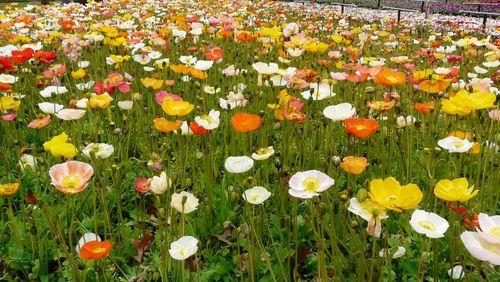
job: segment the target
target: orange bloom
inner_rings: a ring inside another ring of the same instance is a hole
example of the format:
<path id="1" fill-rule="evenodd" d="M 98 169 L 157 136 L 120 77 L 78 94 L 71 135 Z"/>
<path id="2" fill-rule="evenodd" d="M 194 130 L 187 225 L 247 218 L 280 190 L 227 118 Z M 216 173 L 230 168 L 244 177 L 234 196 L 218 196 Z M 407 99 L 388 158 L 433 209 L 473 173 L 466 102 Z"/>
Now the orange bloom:
<path id="1" fill-rule="evenodd" d="M 112 244 L 108 241 L 99 241 L 96 240 L 88 242 L 81 247 L 80 252 L 80 256 L 82 259 L 89 260 L 93 259 L 98 260 L 105 258 L 110 252 L 112 249 Z"/>
<path id="2" fill-rule="evenodd" d="M 208 76 L 208 74 L 206 72 L 202 71 L 192 68 L 190 68 L 190 75 L 195 78 L 202 80 L 207 78 Z"/>
<path id="3" fill-rule="evenodd" d="M 219 47 L 212 47 L 212 48 L 204 52 L 205 58 L 208 60 L 217 61 L 223 58 L 224 57 L 224 53 L 222 49 Z"/>
<path id="4" fill-rule="evenodd" d="M 419 87 L 421 91 L 428 93 L 434 94 L 438 93 L 447 89 L 451 83 L 451 79 L 440 79 L 435 81 L 429 80 L 424 80 L 419 83 Z"/>
<path id="5" fill-rule="evenodd" d="M 185 66 L 186 65 L 179 64 L 177 65 L 170 65 L 169 68 L 174 72 L 180 74 L 185 74 L 183 75 L 189 74 L 190 70 L 191 69 Z"/>
<path id="6" fill-rule="evenodd" d="M 395 106 L 396 102 L 396 100 L 392 100 L 388 102 L 384 101 L 371 101 L 367 102 L 367 106 L 371 109 L 379 111 L 384 112 L 391 109 Z"/>
<path id="7" fill-rule="evenodd" d="M 367 138 L 374 134 L 377 130 L 379 126 L 376 120 L 372 119 L 351 118 L 343 121 L 343 124 L 349 134 L 358 137 L 363 138 Z"/>
<path id="8" fill-rule="evenodd" d="M 148 88 L 150 87 L 151 88 L 155 90 L 156 90 L 160 89 L 163 85 L 164 84 L 164 80 L 160 80 L 152 78 L 141 78 L 140 80 L 143 85 L 144 86 Z"/>
<path id="9" fill-rule="evenodd" d="M 255 130 L 259 128 L 262 120 L 260 116 L 252 114 L 243 113 L 239 113 L 234 115 L 231 119 L 231 123 L 234 129 L 239 132 L 244 133 Z"/>
<path id="10" fill-rule="evenodd" d="M 12 86 L 10 84 L 4 83 L 0 83 L 0 90 L 5 91 L 7 91 L 12 89 Z"/>
<path id="11" fill-rule="evenodd" d="M 367 159 L 363 157 L 347 156 L 349 157 L 345 157 L 340 165 L 342 169 L 346 172 L 351 174 L 358 175 L 362 173 L 368 165 L 367 160 Z"/>
<path id="12" fill-rule="evenodd" d="M 206 135 L 208 132 L 205 128 L 199 125 L 195 122 L 194 121 L 189 124 L 189 127 L 193 133 L 193 134 L 198 135 Z"/>
<path id="13" fill-rule="evenodd" d="M 178 129 L 182 126 L 183 121 L 182 120 L 172 121 L 168 121 L 164 118 L 156 118 L 153 120 L 155 128 L 161 132 L 169 132 L 174 131 Z"/>
<path id="14" fill-rule="evenodd" d="M 433 101 L 429 101 L 431 102 L 419 103 L 420 102 L 415 103 L 415 109 L 419 112 L 423 114 L 426 114 L 433 110 L 435 107 L 435 102 Z"/>
<path id="15" fill-rule="evenodd" d="M 20 183 L 9 183 L 5 184 L 0 184 L 0 196 L 8 196 L 12 195 L 17 192 L 20 186 Z"/>
<path id="16" fill-rule="evenodd" d="M 46 126 L 51 123 L 51 119 L 50 115 L 46 115 L 46 116 L 41 118 L 37 118 L 31 121 L 28 125 L 29 128 L 35 128 L 37 129 L 42 128 Z"/>
<path id="17" fill-rule="evenodd" d="M 240 31 L 236 37 L 237 41 L 244 42 L 251 42 L 254 38 L 254 37 L 250 31 Z"/>
<path id="18" fill-rule="evenodd" d="M 396 86 L 402 84 L 406 82 L 406 75 L 402 72 L 395 72 L 386 67 L 384 67 L 375 75 L 374 80 L 374 82 L 379 85 L 390 86 Z"/>

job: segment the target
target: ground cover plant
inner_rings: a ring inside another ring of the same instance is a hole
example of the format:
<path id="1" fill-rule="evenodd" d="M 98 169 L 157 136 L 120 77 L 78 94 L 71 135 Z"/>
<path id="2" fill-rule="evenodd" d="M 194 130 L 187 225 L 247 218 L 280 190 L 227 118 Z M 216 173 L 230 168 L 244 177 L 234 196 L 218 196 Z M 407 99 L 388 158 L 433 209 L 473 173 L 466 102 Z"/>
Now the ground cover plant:
<path id="1" fill-rule="evenodd" d="M 406 14 L 398 24 L 394 12 L 354 8 L 341 15 L 338 7 L 274 2 L 226 1 L 107 1 L 99 3 L 41 6 L 5 5 L 0 14 L 0 207 L 0 281 L 444 281 L 455 279 L 470 281 L 498 281 L 500 277 L 500 198 L 498 82 L 500 60 L 498 21 L 490 20 L 484 32 L 479 19 L 455 16 Z"/>

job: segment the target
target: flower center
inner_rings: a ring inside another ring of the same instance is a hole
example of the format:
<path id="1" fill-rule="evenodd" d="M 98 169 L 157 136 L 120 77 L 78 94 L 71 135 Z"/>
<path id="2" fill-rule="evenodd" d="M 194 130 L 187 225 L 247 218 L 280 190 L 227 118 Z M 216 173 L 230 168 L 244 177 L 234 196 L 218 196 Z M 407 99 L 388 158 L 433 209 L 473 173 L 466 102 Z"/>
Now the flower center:
<path id="1" fill-rule="evenodd" d="M 490 232 L 493 235 L 497 237 L 500 237 L 500 227 L 495 227 L 491 229 Z"/>
<path id="2" fill-rule="evenodd" d="M 418 224 L 422 227 L 431 231 L 435 231 L 436 229 L 436 228 L 435 224 L 429 221 L 423 220 L 421 222 L 420 220 Z"/>
<path id="3" fill-rule="evenodd" d="M 94 249 L 93 252 L 97 254 L 102 253 L 106 251 L 106 248 L 99 247 L 99 248 Z"/>
<path id="4" fill-rule="evenodd" d="M 251 199 L 253 202 L 257 202 L 257 201 L 259 197 L 258 195 L 255 195 L 251 197 Z"/>
<path id="5" fill-rule="evenodd" d="M 309 178 L 304 179 L 302 183 L 306 190 L 307 190 L 311 192 L 316 192 L 320 185 L 320 180 L 316 178 L 312 177 L 307 177 Z"/>
<path id="6" fill-rule="evenodd" d="M 82 179 L 80 176 L 72 174 L 64 176 L 61 182 L 65 189 L 70 190 L 75 190 L 79 188 L 81 181 L 82 183 Z"/>
<path id="7" fill-rule="evenodd" d="M 366 126 L 362 125 L 356 125 L 355 128 L 356 131 L 359 131 L 367 129 Z"/>
<path id="8" fill-rule="evenodd" d="M 208 115 L 204 115 L 200 117 L 210 123 L 214 122 L 213 121 L 213 118 Z"/>
<path id="9" fill-rule="evenodd" d="M 453 146 L 458 149 L 459 148 L 463 147 L 463 143 L 461 142 L 453 142 Z"/>
<path id="10" fill-rule="evenodd" d="M 500 256 L 500 249 L 499 244 L 494 244 L 481 240 L 480 243 L 481 247 L 485 248 L 484 249 L 497 255 Z"/>
<path id="11" fill-rule="evenodd" d="M 179 253 L 181 256 L 185 256 L 185 249 L 183 248 L 182 247 L 179 251 Z"/>

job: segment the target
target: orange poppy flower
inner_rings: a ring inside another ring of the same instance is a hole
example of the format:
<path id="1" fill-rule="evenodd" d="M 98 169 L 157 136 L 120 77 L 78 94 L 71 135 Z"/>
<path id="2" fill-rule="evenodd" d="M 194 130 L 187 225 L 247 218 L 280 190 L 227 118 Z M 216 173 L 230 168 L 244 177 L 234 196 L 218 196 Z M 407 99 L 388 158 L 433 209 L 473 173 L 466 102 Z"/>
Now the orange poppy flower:
<path id="1" fill-rule="evenodd" d="M 419 103 L 420 102 L 415 103 L 415 109 L 419 112 L 423 114 L 426 114 L 433 110 L 435 107 L 435 102 L 433 101 L 429 101 L 431 102 Z"/>
<path id="2" fill-rule="evenodd" d="M 28 125 L 29 128 L 33 128 L 37 129 L 42 128 L 48 125 L 51 121 L 51 117 L 50 115 L 46 115 L 46 116 L 32 120 Z"/>
<path id="3" fill-rule="evenodd" d="M 170 65 L 169 68 L 174 72 L 180 74 L 184 74 L 184 75 L 189 73 L 190 69 L 184 65 L 180 64 L 176 65 Z"/>
<path id="4" fill-rule="evenodd" d="M 93 259 L 95 260 L 99 260 L 104 258 L 109 254 L 112 249 L 112 244 L 108 241 L 100 241 L 94 240 L 96 241 L 92 241 L 88 242 L 81 247 L 80 252 L 80 256 L 82 259 L 89 260 Z"/>
<path id="5" fill-rule="evenodd" d="M 429 80 L 424 80 L 418 84 L 421 91 L 428 93 L 434 94 L 438 93 L 447 89 L 451 83 L 451 79 L 440 79 L 435 81 Z"/>
<path id="6" fill-rule="evenodd" d="M 349 156 L 345 157 L 340 165 L 342 169 L 348 173 L 352 174 L 357 175 L 361 174 L 365 169 L 368 166 L 367 159 L 363 157 L 362 157 Z"/>
<path id="7" fill-rule="evenodd" d="M 208 76 L 208 74 L 206 72 L 202 71 L 192 68 L 190 68 L 190 75 L 195 78 L 202 80 L 207 78 Z"/>
<path id="8" fill-rule="evenodd" d="M 170 132 L 176 130 L 180 128 L 183 122 L 184 121 L 179 120 L 175 121 L 169 121 L 164 118 L 155 118 L 153 121 L 156 129 L 162 132 Z"/>
<path id="9" fill-rule="evenodd" d="M 254 37 L 250 31 L 241 31 L 236 37 L 237 41 L 242 42 L 251 42 L 254 38 Z"/>
<path id="10" fill-rule="evenodd" d="M 402 84 L 406 82 L 406 75 L 402 72 L 393 71 L 386 67 L 384 67 L 375 75 L 374 80 L 374 82 L 379 85 L 390 86 L 396 86 Z"/>
<path id="11" fill-rule="evenodd" d="M 7 91 L 12 89 L 12 86 L 10 84 L 4 83 L 0 83 L 0 90 L 3 91 Z"/>
<path id="12" fill-rule="evenodd" d="M 379 126 L 376 120 L 372 119 L 351 118 L 343 121 L 343 124 L 349 134 L 358 137 L 363 138 L 367 138 L 371 136 L 376 132 L 379 127 Z"/>
<path id="13" fill-rule="evenodd" d="M 224 57 L 224 53 L 222 49 L 219 47 L 212 47 L 212 48 L 204 52 L 205 58 L 208 60 L 217 61 L 223 58 Z"/>
<path id="14" fill-rule="evenodd" d="M 261 117 L 257 115 L 244 113 L 239 113 L 234 115 L 231 119 L 231 123 L 234 129 L 239 132 L 244 133 L 255 130 L 259 128 L 262 121 Z"/>

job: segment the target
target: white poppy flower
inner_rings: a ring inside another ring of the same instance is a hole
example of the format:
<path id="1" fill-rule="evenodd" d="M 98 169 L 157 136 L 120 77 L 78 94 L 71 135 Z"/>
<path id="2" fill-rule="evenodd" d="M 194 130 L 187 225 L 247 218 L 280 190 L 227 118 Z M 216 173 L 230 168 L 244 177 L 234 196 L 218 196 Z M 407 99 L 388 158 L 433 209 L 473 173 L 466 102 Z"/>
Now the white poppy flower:
<path id="1" fill-rule="evenodd" d="M 483 62 L 483 66 L 487 67 L 488 68 L 498 68 L 496 67 L 500 66 L 500 61 L 498 60 L 491 62 Z"/>
<path id="2" fill-rule="evenodd" d="M 64 86 L 59 87 L 57 86 L 49 86 L 39 92 L 42 97 L 47 98 L 52 96 L 52 94 L 58 94 L 56 95 L 67 93 L 68 91 L 66 87 Z"/>
<path id="3" fill-rule="evenodd" d="M 220 92 L 221 90 L 220 88 L 216 88 L 212 86 L 206 85 L 203 87 L 203 91 L 208 94 L 212 94 L 212 95 Z"/>
<path id="4" fill-rule="evenodd" d="M 142 65 L 144 65 L 148 64 L 151 60 L 151 58 L 147 55 L 139 54 L 137 54 L 133 56 L 133 60 L 138 63 Z"/>
<path id="5" fill-rule="evenodd" d="M 399 116 L 397 119 L 397 128 L 403 128 L 412 125 L 416 122 L 416 118 L 410 115 L 406 116 Z"/>
<path id="6" fill-rule="evenodd" d="M 252 64 L 252 66 L 259 74 L 269 75 L 277 73 L 279 69 L 279 66 L 275 63 L 269 63 L 269 64 L 261 62 L 259 62 Z"/>
<path id="7" fill-rule="evenodd" d="M 484 74 L 488 72 L 488 70 L 480 67 L 481 66 L 476 66 L 475 65 L 474 70 L 477 74 Z"/>
<path id="8" fill-rule="evenodd" d="M 90 143 L 82 150 L 82 154 L 89 158 L 90 158 L 93 153 L 96 158 L 98 158 L 105 159 L 112 155 L 114 151 L 114 149 L 113 145 L 108 144 L 104 143 Z"/>
<path id="9" fill-rule="evenodd" d="M 170 205 L 177 210 L 182 213 L 187 214 L 192 212 L 196 210 L 198 206 L 199 202 L 199 201 L 195 196 L 188 192 L 183 191 L 180 193 L 174 193 L 172 196 Z"/>
<path id="10" fill-rule="evenodd" d="M 355 108 L 349 103 L 340 103 L 342 104 L 328 106 L 323 110 L 323 114 L 325 117 L 330 119 L 334 121 L 342 121 L 349 118 L 353 117 L 356 113 L 356 108 Z"/>
<path id="11" fill-rule="evenodd" d="M 457 280 L 462 279 L 465 275 L 462 265 L 458 264 L 460 265 L 456 265 L 452 268 L 447 271 L 448 274 L 450 278 L 454 279 L 452 280 Z"/>
<path id="12" fill-rule="evenodd" d="M 337 94 L 335 93 L 334 93 L 331 85 L 327 83 L 311 83 L 310 86 L 310 90 L 305 91 L 301 93 L 301 94 L 304 99 L 308 99 L 310 98 L 315 101 L 323 100 L 324 99 L 333 97 Z M 311 91 L 312 89 L 312 93 L 311 95 Z"/>
<path id="13" fill-rule="evenodd" d="M 156 194 L 163 194 L 171 185 L 171 180 L 167 177 L 165 172 L 161 172 L 160 176 L 153 176 L 150 183 L 151 187 L 151 191 L 155 193 Z"/>
<path id="14" fill-rule="evenodd" d="M 490 243 L 495 244 L 500 244 L 500 215 L 493 216 L 489 216 L 483 213 L 479 213 L 478 220 L 480 229 L 476 227 L 477 232 L 482 238 Z"/>
<path id="15" fill-rule="evenodd" d="M 289 194 L 295 197 L 303 199 L 309 199 L 315 196 L 331 187 L 335 182 L 334 180 L 324 173 L 317 170 L 308 170 L 310 171 L 299 172 L 293 175 L 289 181 Z"/>
<path id="16" fill-rule="evenodd" d="M 500 265 L 500 244 L 494 244 L 487 241 L 477 232 L 464 231 L 460 236 L 461 239 L 465 247 L 471 255 L 477 259 L 491 263 L 494 265 Z"/>
<path id="17" fill-rule="evenodd" d="M 211 110 L 208 115 L 196 116 L 194 120 L 200 126 L 207 130 L 212 130 L 218 127 L 220 122 L 219 118 L 220 114 L 220 112 L 215 110 Z"/>
<path id="18" fill-rule="evenodd" d="M 18 77 L 12 75 L 6 74 L 0 74 L 0 83 L 11 84 L 12 84 L 18 81 Z"/>
<path id="19" fill-rule="evenodd" d="M 18 163 L 21 169 L 21 171 L 24 171 L 28 166 L 32 168 L 33 171 L 36 167 L 37 163 L 37 159 L 31 155 L 27 154 L 23 154 L 20 158 L 19 162 Z"/>
<path id="20" fill-rule="evenodd" d="M 179 60 L 181 62 L 185 65 L 187 66 L 191 66 L 195 64 L 197 60 L 197 58 L 192 56 L 181 56 Z"/>
<path id="21" fill-rule="evenodd" d="M 253 166 L 254 162 L 252 158 L 245 156 L 231 156 L 226 159 L 225 163 L 225 167 L 228 172 L 233 173 L 243 173 L 249 171 Z"/>
<path id="22" fill-rule="evenodd" d="M 83 98 L 79 100 L 78 100 L 76 104 L 76 107 L 82 109 L 84 109 L 88 107 L 88 102 L 89 102 L 88 98 Z"/>
<path id="23" fill-rule="evenodd" d="M 124 100 L 122 101 L 118 101 L 118 103 L 117 103 L 119 108 L 123 110 L 128 110 L 132 109 L 133 105 L 133 101 L 129 100 Z"/>
<path id="24" fill-rule="evenodd" d="M 184 236 L 179 239 L 175 241 L 170 244 L 169 252 L 172 257 L 173 258 L 177 260 L 184 260 L 193 255 L 197 252 L 198 248 L 198 240 L 195 238 L 191 236 Z"/>
<path id="25" fill-rule="evenodd" d="M 447 220 L 434 213 L 430 212 L 425 212 L 427 211 L 417 209 L 413 213 L 410 220 L 410 224 L 415 231 L 421 234 L 423 234 L 430 238 L 442 238 L 449 227 L 449 224 Z"/>
<path id="26" fill-rule="evenodd" d="M 76 84 L 76 88 L 81 91 L 91 89 L 93 86 L 95 82 L 94 81 L 90 81 L 85 83 Z"/>
<path id="27" fill-rule="evenodd" d="M 406 254 L 406 250 L 404 247 L 400 246 L 398 246 L 396 250 L 392 256 L 393 259 L 396 259 L 401 257 L 405 255 Z M 379 251 L 379 256 L 381 257 L 385 257 L 389 252 L 390 254 L 390 250 L 385 248 Z"/>
<path id="28" fill-rule="evenodd" d="M 252 158 L 255 160 L 265 160 L 269 158 L 270 156 L 274 155 L 275 151 L 273 147 L 274 146 L 270 146 L 266 148 L 259 148 L 256 152 L 252 154 Z"/>
<path id="29" fill-rule="evenodd" d="M 449 136 L 445 138 L 438 141 L 438 145 L 442 148 L 446 150 L 451 153 L 461 153 L 469 151 L 473 146 L 471 142 L 466 139 L 462 139 L 455 136 Z"/>
<path id="30" fill-rule="evenodd" d="M 54 114 L 57 116 L 57 117 L 63 120 L 69 121 L 70 120 L 77 120 L 81 118 L 85 115 L 86 111 L 85 110 L 73 109 L 63 109 Z"/>
<path id="31" fill-rule="evenodd" d="M 78 67 L 81 68 L 87 68 L 90 64 L 90 62 L 88 61 L 79 61 L 77 64 Z"/>
<path id="32" fill-rule="evenodd" d="M 53 103 L 47 102 L 41 102 L 43 103 L 38 103 L 38 106 L 42 112 L 49 114 L 54 114 L 58 112 L 64 108 L 64 106 L 60 104 Z"/>
<path id="33" fill-rule="evenodd" d="M 200 71 L 205 71 L 211 68 L 212 67 L 214 62 L 213 61 L 203 60 L 197 60 L 193 66 L 193 68 L 194 68 Z"/>
<path id="34" fill-rule="evenodd" d="M 261 186 L 256 186 L 243 192 L 243 198 L 249 203 L 256 205 L 263 203 L 266 200 L 271 196 L 271 193 L 265 188 Z"/>

